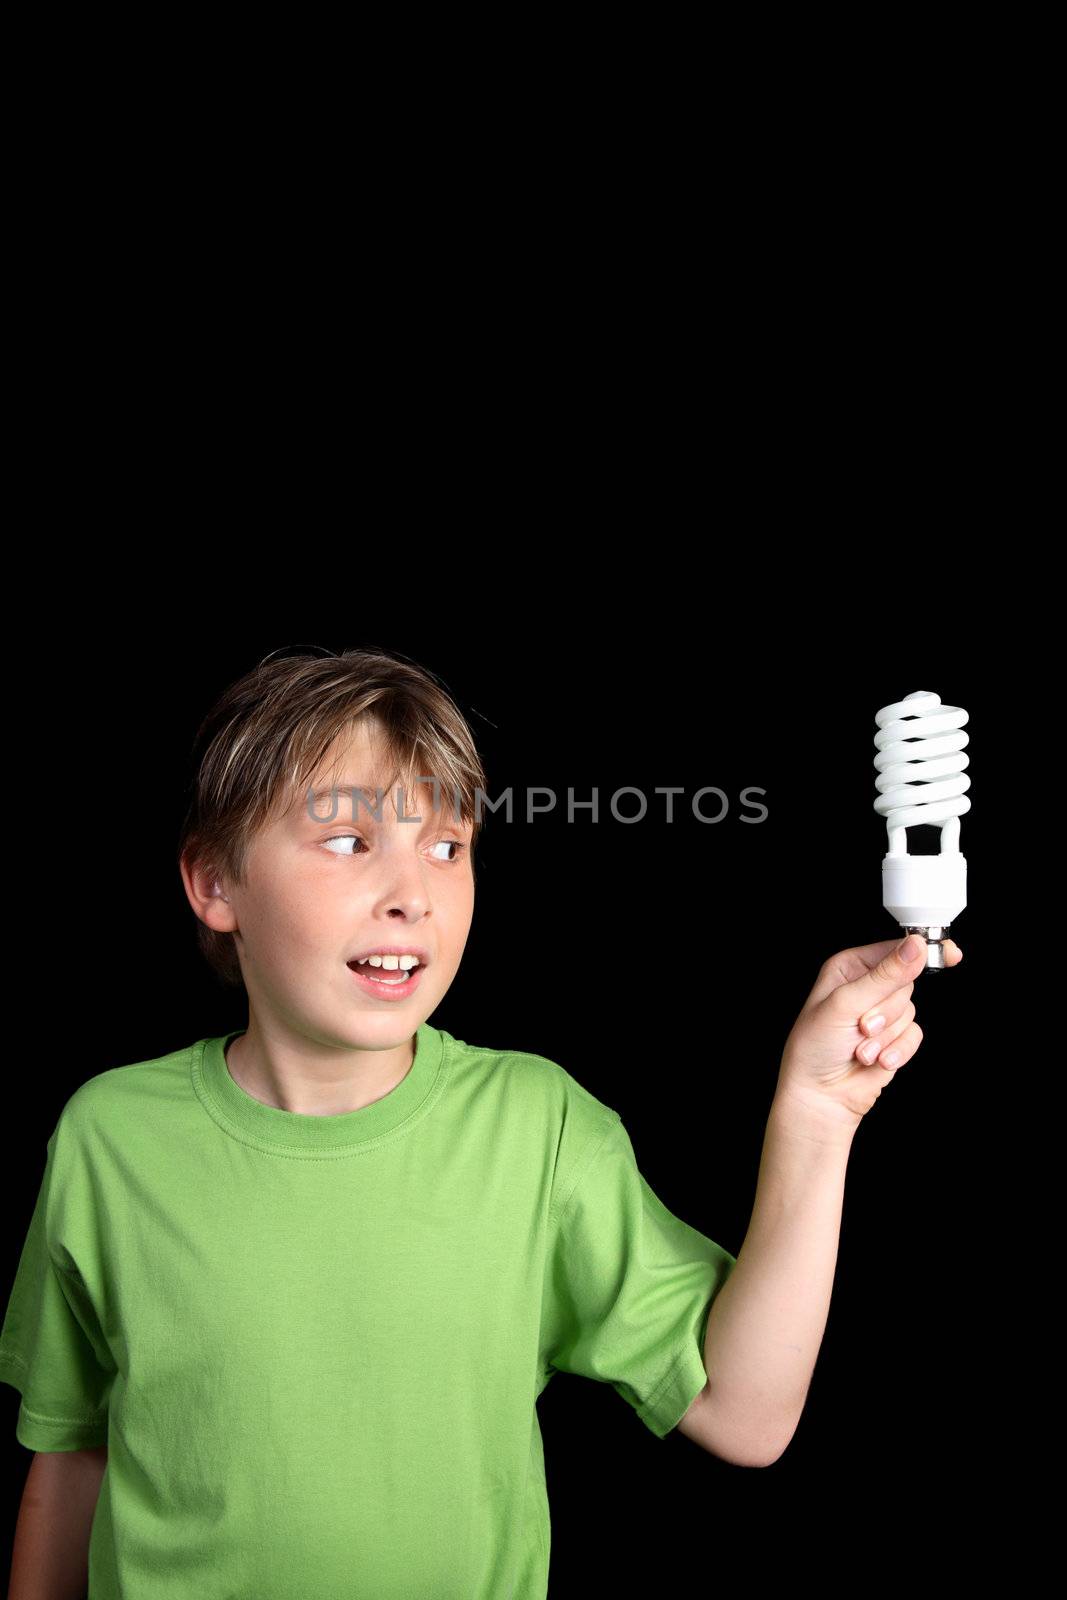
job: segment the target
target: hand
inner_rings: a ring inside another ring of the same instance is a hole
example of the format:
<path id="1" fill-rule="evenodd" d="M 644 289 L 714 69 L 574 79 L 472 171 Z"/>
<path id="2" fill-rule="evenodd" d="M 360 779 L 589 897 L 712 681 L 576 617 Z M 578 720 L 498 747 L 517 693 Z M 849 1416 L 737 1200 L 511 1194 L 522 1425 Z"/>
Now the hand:
<path id="1" fill-rule="evenodd" d="M 813 1114 L 834 1125 L 855 1128 L 900 1067 L 915 1055 L 923 1036 L 915 1018 L 912 991 L 925 963 L 925 941 L 914 933 L 904 940 L 894 939 L 838 952 L 827 960 L 785 1044 L 775 1099 L 809 1117 Z M 962 950 L 948 938 L 943 943 L 946 967 L 962 961 Z M 911 958 L 904 959 L 903 946 L 913 947 Z"/>

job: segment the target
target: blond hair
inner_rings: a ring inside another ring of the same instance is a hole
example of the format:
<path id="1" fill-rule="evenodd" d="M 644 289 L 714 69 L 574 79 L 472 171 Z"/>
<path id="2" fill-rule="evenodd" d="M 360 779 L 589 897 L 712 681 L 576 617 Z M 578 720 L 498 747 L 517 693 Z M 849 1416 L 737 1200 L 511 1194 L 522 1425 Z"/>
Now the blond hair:
<path id="1" fill-rule="evenodd" d="M 257 832 L 286 811 L 309 786 L 335 742 L 364 720 L 378 728 L 395 773 L 382 788 L 386 793 L 402 778 L 405 796 L 417 797 L 417 780 L 437 779 L 433 802 L 446 815 L 473 824 L 470 850 L 471 868 L 482 819 L 478 791 L 484 795 L 487 779 L 468 724 L 442 682 L 426 668 L 401 655 L 374 647 L 318 656 L 269 657 L 223 691 L 200 725 L 193 746 L 191 794 L 179 838 L 178 861 L 241 885 L 249 847 Z M 224 984 L 240 986 L 243 980 L 233 934 L 216 932 L 197 918 L 199 950 Z"/>

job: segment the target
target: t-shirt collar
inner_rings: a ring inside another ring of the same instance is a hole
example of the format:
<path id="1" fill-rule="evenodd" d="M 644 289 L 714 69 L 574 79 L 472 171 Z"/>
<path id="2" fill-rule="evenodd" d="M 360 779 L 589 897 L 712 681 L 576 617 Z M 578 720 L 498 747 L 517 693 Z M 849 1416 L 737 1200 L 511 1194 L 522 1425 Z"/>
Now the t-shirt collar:
<path id="1" fill-rule="evenodd" d="M 350 1112 L 321 1116 L 294 1112 L 262 1103 L 238 1085 L 230 1074 L 224 1054 L 229 1043 L 247 1029 L 236 1029 L 224 1035 L 202 1039 L 193 1047 L 192 1068 L 194 1088 L 209 1114 L 228 1132 L 245 1142 L 296 1156 L 313 1157 L 345 1153 L 396 1130 L 419 1115 L 436 1088 L 444 1053 L 442 1031 L 423 1021 L 416 1030 L 414 1062 L 405 1077 L 383 1098 Z"/>

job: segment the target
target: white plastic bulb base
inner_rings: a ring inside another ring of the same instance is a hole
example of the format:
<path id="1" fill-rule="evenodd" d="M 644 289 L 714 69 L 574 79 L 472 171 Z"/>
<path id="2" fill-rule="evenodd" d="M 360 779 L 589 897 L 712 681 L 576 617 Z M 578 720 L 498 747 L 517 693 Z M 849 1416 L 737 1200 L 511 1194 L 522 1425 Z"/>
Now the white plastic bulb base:
<path id="1" fill-rule="evenodd" d="M 886 854 L 882 864 L 883 905 L 906 931 L 919 933 L 927 942 L 926 970 L 945 970 L 942 940 L 947 928 L 967 904 L 966 859 L 960 852 L 953 851 L 930 855 Z"/>

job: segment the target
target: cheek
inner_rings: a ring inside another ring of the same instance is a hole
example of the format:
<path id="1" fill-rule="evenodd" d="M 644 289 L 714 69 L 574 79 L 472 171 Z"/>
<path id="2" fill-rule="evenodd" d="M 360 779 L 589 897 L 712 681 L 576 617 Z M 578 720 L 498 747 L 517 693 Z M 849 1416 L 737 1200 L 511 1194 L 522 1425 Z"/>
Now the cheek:
<path id="1" fill-rule="evenodd" d="M 458 953 L 462 952 L 473 920 L 475 889 L 473 881 L 468 877 L 464 883 L 455 886 L 448 910 L 449 942 L 453 943 L 453 934 Z"/>
<path id="2" fill-rule="evenodd" d="M 303 951 L 316 952 L 336 940 L 341 911 L 331 881 L 289 874 L 262 877 L 257 885 L 251 917 L 248 921 L 249 932 L 254 936 L 258 933 L 273 949 L 264 952 L 275 965 L 285 961 L 286 954 L 298 955 Z"/>
<path id="3" fill-rule="evenodd" d="M 465 871 L 455 873 L 445 882 L 434 889 L 434 897 L 443 905 L 448 905 L 450 914 L 459 919 L 472 913 L 475 889 L 473 876 L 468 864 Z"/>

